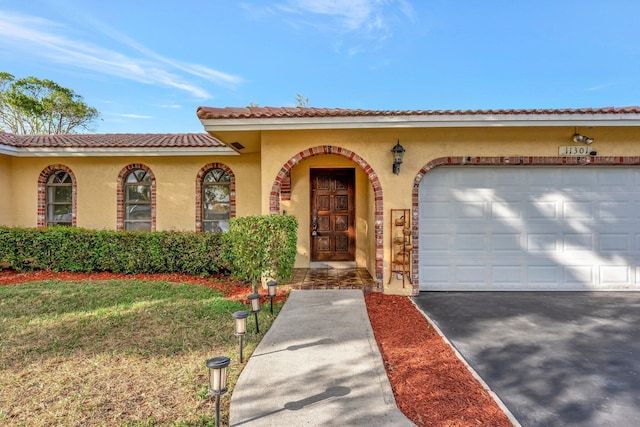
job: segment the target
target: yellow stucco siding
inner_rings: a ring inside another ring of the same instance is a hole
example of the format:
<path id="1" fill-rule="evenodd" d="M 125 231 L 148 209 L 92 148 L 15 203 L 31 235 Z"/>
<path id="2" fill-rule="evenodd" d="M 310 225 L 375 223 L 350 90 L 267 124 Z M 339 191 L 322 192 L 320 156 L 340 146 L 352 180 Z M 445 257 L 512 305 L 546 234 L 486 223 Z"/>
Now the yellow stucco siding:
<path id="1" fill-rule="evenodd" d="M 42 170 L 53 164 L 63 164 L 72 170 L 77 180 L 77 226 L 92 229 L 116 229 L 117 176 L 123 168 L 134 163 L 144 164 L 154 173 L 157 185 L 156 230 L 195 230 L 195 179 L 202 167 L 210 163 L 223 163 L 233 171 L 236 181 L 236 216 L 267 214 L 271 211 L 271 190 L 285 164 L 293 159 L 298 162 L 291 167 L 291 199 L 280 201 L 280 211 L 297 217 L 300 223 L 296 267 L 307 267 L 310 260 L 310 192 L 309 169 L 325 167 L 353 167 L 356 171 L 356 262 L 376 276 L 376 251 L 383 254 L 382 270 L 385 292 L 411 294 L 411 286 L 403 287 L 394 278 L 388 286 L 391 258 L 389 222 L 390 209 L 411 209 L 414 183 L 420 170 L 435 159 L 451 157 L 557 157 L 559 146 L 581 145 L 573 142 L 571 137 L 577 131 L 596 140 L 589 148 L 600 157 L 640 157 L 640 128 L 636 127 L 511 127 L 478 127 L 355 129 L 234 131 L 232 139 L 247 142 L 247 153 L 233 156 L 117 157 L 25 157 L 0 155 L 0 182 L 4 186 L 0 195 L 0 225 L 33 227 L 37 225 L 37 181 Z M 339 154 L 314 154 L 306 151 L 321 146 L 338 147 L 354 154 L 363 164 L 357 163 Z M 392 174 L 392 149 L 398 139 L 406 150 L 399 175 Z M 382 199 L 382 217 L 376 215 L 376 197 L 368 172 L 379 183 Z M 382 252 L 375 235 L 376 221 L 384 228 Z M 227 134 L 221 132 L 219 136 L 223 139 Z"/>
<path id="2" fill-rule="evenodd" d="M 13 194 L 11 168 L 12 158 L 4 155 L 0 155 L 0 225 L 13 226 Z"/>
<path id="3" fill-rule="evenodd" d="M 55 164 L 65 165 L 73 171 L 77 184 L 77 226 L 92 229 L 115 229 L 117 209 L 116 203 L 118 174 L 129 164 L 145 164 L 153 173 L 156 180 L 156 230 L 178 230 L 187 231 L 195 229 L 195 184 L 197 174 L 201 168 L 210 163 L 223 163 L 233 171 L 236 179 L 236 215 L 241 216 L 259 214 L 259 207 L 255 201 L 259 199 L 259 165 L 258 156 L 244 157 L 239 156 L 165 157 L 98 157 L 14 158 L 10 174 L 12 179 L 14 226 L 35 227 L 37 223 L 37 185 L 39 174 L 48 166 Z"/>
<path id="4" fill-rule="evenodd" d="M 389 246 L 388 215 L 391 208 L 412 208 L 412 188 L 417 175 L 424 166 L 435 159 L 459 156 L 464 157 L 490 157 L 529 156 L 556 157 L 560 146 L 580 145 L 572 141 L 572 135 L 577 131 L 596 139 L 589 149 L 597 152 L 597 156 L 640 156 L 640 133 L 638 128 L 577 128 L 568 126 L 564 127 L 454 128 L 310 130 L 262 131 L 262 214 L 268 213 L 270 208 L 270 193 L 276 177 L 282 166 L 305 150 L 322 146 L 342 147 L 356 154 L 372 168 L 380 182 L 383 194 L 384 255 L 383 280 L 387 292 L 396 293 L 411 293 L 411 285 L 403 289 L 394 278 L 388 287 L 390 251 Z M 312 156 L 307 154 L 302 162 L 292 168 L 292 200 L 280 208 L 296 214 L 301 221 L 297 266 L 303 266 L 307 262 L 309 247 L 308 168 L 312 165 L 338 166 L 341 162 L 333 156 L 322 155 Z M 361 202 L 368 197 L 364 208 L 366 212 L 358 214 L 358 220 L 363 220 L 359 227 L 358 237 L 367 236 L 357 241 L 368 247 L 360 253 L 367 258 L 365 263 L 372 274 L 375 270 L 375 237 L 373 232 L 375 217 L 373 195 L 368 193 L 362 198 L 362 187 L 358 187 L 357 201 Z M 393 174 L 391 149 L 399 138 L 406 151 L 399 176 Z M 366 186 L 371 194 L 371 187 L 366 176 L 362 173 Z"/>

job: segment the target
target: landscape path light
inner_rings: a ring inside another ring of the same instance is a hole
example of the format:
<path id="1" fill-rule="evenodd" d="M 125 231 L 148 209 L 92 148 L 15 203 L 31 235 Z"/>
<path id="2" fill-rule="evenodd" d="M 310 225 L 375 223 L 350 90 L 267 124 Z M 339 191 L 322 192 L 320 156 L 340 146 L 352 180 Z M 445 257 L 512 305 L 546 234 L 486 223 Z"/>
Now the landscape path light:
<path id="1" fill-rule="evenodd" d="M 260 296 L 258 293 L 254 293 L 247 296 L 250 301 L 251 307 L 251 311 L 254 313 L 256 326 L 256 333 L 259 333 L 258 317 L 258 313 L 260 310 Z"/>
<path id="2" fill-rule="evenodd" d="M 225 356 L 219 356 L 207 360 L 206 365 L 209 370 L 208 394 L 216 397 L 216 427 L 219 427 L 220 415 L 220 396 L 227 391 L 227 368 L 230 363 L 230 359 Z"/>
<path id="3" fill-rule="evenodd" d="M 249 315 L 248 311 L 240 310 L 242 311 L 237 311 L 232 314 L 234 321 L 234 334 L 239 337 L 239 347 L 240 363 L 244 362 L 243 361 L 243 338 L 246 333 L 247 329 L 246 325 L 248 320 L 246 320 Z"/>
<path id="4" fill-rule="evenodd" d="M 273 300 L 276 295 L 277 291 L 277 282 L 275 281 L 269 281 L 268 283 L 267 281 L 268 291 L 268 295 L 270 299 L 270 311 L 272 315 L 273 313 Z"/>

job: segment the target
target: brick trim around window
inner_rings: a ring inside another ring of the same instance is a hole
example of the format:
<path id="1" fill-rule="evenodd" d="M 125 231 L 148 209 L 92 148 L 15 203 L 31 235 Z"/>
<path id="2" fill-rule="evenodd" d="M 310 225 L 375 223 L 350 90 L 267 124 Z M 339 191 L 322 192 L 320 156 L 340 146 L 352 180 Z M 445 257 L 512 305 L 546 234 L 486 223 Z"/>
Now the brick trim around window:
<path id="1" fill-rule="evenodd" d="M 235 175 L 231 169 L 227 165 L 220 163 L 209 163 L 201 168 L 198 172 L 196 177 L 195 194 L 195 229 L 197 233 L 203 231 L 202 216 L 202 193 L 203 179 L 208 172 L 213 169 L 223 169 L 229 176 L 230 181 L 229 185 L 230 207 L 230 218 L 234 218 L 236 215 L 236 182 Z"/>
<path id="2" fill-rule="evenodd" d="M 124 230 L 125 190 L 125 180 L 126 178 L 132 170 L 139 169 L 146 171 L 151 176 L 151 231 L 156 231 L 156 181 L 155 176 L 149 167 L 143 164 L 130 164 L 121 170 L 117 178 L 117 190 L 116 201 L 117 207 L 116 230 Z"/>
<path id="3" fill-rule="evenodd" d="M 47 222 L 46 215 L 46 199 L 47 183 L 50 176 L 57 171 L 63 171 L 70 175 L 72 182 L 72 226 L 77 226 L 77 220 L 76 216 L 77 210 L 77 182 L 74 174 L 70 168 L 61 164 L 56 164 L 45 167 L 39 175 L 38 179 L 37 194 L 37 227 L 45 227 Z"/>

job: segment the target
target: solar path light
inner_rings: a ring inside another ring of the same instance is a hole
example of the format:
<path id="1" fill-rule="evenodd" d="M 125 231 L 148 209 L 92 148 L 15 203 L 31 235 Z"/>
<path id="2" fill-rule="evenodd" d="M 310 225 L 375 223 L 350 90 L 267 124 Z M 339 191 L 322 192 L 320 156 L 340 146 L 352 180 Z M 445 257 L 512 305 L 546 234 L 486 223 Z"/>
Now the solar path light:
<path id="1" fill-rule="evenodd" d="M 267 281 L 268 291 L 268 295 L 270 299 L 270 311 L 272 315 L 273 313 L 273 300 L 276 295 L 277 291 L 277 282 L 275 281 L 269 281 L 268 283 Z"/>
<path id="2" fill-rule="evenodd" d="M 216 397 L 216 427 L 219 427 L 220 423 L 220 396 L 227 391 L 227 368 L 230 363 L 230 359 L 225 356 L 219 356 L 207 360 L 206 365 L 209 370 L 208 394 Z"/>
<path id="3" fill-rule="evenodd" d="M 248 296 L 249 301 L 250 299 L 251 307 L 251 311 L 254 313 L 256 326 L 256 333 L 259 333 L 258 317 L 258 313 L 260 310 L 260 295 L 257 293 L 253 293 Z"/>
<path id="4" fill-rule="evenodd" d="M 240 363 L 244 362 L 243 361 L 243 338 L 246 333 L 247 329 L 247 320 L 246 320 L 249 315 L 248 311 L 240 310 L 242 311 L 237 311 L 232 314 L 234 321 L 234 334 L 239 337 L 239 345 Z"/>

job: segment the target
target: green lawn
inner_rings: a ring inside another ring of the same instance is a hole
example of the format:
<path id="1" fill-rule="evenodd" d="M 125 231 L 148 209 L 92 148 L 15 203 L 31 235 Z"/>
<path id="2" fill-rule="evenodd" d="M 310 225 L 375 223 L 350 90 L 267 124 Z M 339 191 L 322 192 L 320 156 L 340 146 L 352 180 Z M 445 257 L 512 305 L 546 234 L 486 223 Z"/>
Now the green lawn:
<path id="1" fill-rule="evenodd" d="M 47 281 L 0 287 L 0 424 L 38 426 L 53 425 L 200 426 L 213 425 L 215 421 L 215 403 L 208 395 L 206 359 L 221 355 L 230 356 L 229 383 L 231 392 L 242 367 L 239 362 L 237 337 L 233 335 L 232 312 L 249 308 L 241 303 L 224 299 L 218 291 L 199 285 L 124 280 L 99 282 L 87 281 L 79 282 Z M 273 317 L 267 309 L 259 313 L 261 334 L 256 334 L 253 319 L 249 318 L 244 354 L 245 362 L 275 318 L 281 304 L 276 304 Z M 229 392 L 223 396 L 221 421 L 225 423 L 228 416 Z"/>

